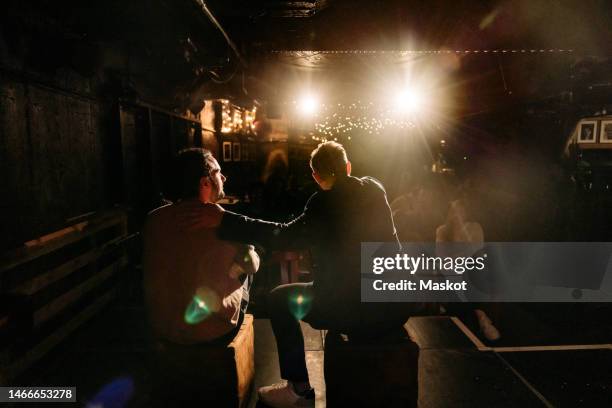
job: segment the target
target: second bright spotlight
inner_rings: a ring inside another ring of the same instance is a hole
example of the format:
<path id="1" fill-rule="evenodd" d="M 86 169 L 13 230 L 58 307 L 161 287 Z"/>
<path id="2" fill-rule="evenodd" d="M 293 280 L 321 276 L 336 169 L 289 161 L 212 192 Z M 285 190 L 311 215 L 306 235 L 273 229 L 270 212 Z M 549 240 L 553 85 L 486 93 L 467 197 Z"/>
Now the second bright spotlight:
<path id="1" fill-rule="evenodd" d="M 300 114 L 307 116 L 311 116 L 317 113 L 319 109 L 319 101 L 317 97 L 311 94 L 304 94 L 297 102 L 297 108 Z"/>
<path id="2" fill-rule="evenodd" d="M 400 113 L 408 114 L 412 113 L 416 113 L 420 111 L 424 108 L 425 102 L 425 96 L 423 91 L 415 87 L 410 88 L 402 90 L 396 94 L 395 102 L 395 106 L 396 110 Z"/>

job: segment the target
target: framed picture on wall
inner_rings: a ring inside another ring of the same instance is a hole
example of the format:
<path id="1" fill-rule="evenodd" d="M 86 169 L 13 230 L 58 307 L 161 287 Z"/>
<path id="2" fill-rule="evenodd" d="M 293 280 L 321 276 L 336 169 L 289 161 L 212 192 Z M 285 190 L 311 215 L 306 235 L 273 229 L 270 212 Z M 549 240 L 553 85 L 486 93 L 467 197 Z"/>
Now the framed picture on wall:
<path id="1" fill-rule="evenodd" d="M 237 142 L 233 143 L 233 161 L 240 161 L 241 159 L 241 147 L 240 143 L 235 143 Z"/>
<path id="2" fill-rule="evenodd" d="M 602 120 L 601 122 L 600 139 L 600 143 L 612 143 L 612 120 Z"/>
<path id="3" fill-rule="evenodd" d="M 578 143 L 596 143 L 596 123 L 598 122 L 594 121 L 581 121 L 579 127 L 578 132 Z"/>
<path id="4" fill-rule="evenodd" d="M 231 161 L 232 159 L 232 143 L 230 142 L 223 142 L 223 161 Z"/>

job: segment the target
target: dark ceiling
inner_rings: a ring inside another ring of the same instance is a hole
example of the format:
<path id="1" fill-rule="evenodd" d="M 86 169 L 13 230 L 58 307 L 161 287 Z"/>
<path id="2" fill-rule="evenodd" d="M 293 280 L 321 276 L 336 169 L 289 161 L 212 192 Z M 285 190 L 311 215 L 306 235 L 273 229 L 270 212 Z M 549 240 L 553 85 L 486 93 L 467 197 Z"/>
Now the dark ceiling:
<path id="1" fill-rule="evenodd" d="M 404 49 L 408 39 L 413 39 L 420 48 L 459 48 L 514 47 L 581 48 L 590 51 L 601 51 L 601 47 L 610 47 L 611 6 L 608 0 L 522 0 L 389 0 L 373 1 L 355 0 L 297 1 L 254 1 L 216 0 L 207 2 L 228 28 L 240 38 L 247 34 L 251 42 L 267 50 L 376 49 Z"/>
<path id="2" fill-rule="evenodd" d="M 452 87 L 463 98 L 461 102 L 467 111 L 477 111 L 496 104 L 504 104 L 506 99 L 519 100 L 548 98 L 571 90 L 575 76 L 574 67 L 585 59 L 600 61 L 608 59 L 612 54 L 612 5 L 609 0 L 429 0 L 390 0 L 264 1 L 213 0 L 206 2 L 246 57 L 246 91 L 262 99 L 289 98 L 294 89 L 302 84 L 326 84 L 327 93 L 341 99 L 350 99 L 376 93 L 376 87 L 370 85 L 386 76 L 388 81 L 399 71 L 407 69 L 427 70 L 431 66 L 447 66 L 442 87 Z M 603 77 L 592 79 L 600 82 L 612 79 Z"/>
<path id="3" fill-rule="evenodd" d="M 522 100 L 540 100 L 569 92 L 578 87 L 609 89 L 612 78 L 609 60 L 612 54 L 612 5 L 609 0 L 384 0 L 380 1 L 340 0 L 283 1 L 277 0 L 110 0 L 92 3 L 75 0 L 34 0 L 27 3 L 10 0 L 11 8 L 0 20 L 12 53 L 25 55 L 32 65 L 46 65 L 48 70 L 68 61 L 83 73 L 101 65 L 106 69 L 129 70 L 129 75 L 122 80 L 139 89 L 150 89 L 151 99 L 166 100 L 169 107 L 197 109 L 199 99 L 214 97 L 226 97 L 245 102 L 288 100 L 302 86 L 318 88 L 329 97 L 342 100 L 375 99 L 382 96 L 381 83 L 398 86 L 398 79 L 407 71 L 425 76 L 431 72 L 438 76 L 434 91 L 450 91 L 459 98 L 457 105 L 469 113 Z M 106 49 L 121 50 L 129 59 L 120 66 L 114 67 Z M 227 36 L 213 23 L 206 9 L 214 15 Z M 28 38 L 28 48 L 19 44 Z"/>

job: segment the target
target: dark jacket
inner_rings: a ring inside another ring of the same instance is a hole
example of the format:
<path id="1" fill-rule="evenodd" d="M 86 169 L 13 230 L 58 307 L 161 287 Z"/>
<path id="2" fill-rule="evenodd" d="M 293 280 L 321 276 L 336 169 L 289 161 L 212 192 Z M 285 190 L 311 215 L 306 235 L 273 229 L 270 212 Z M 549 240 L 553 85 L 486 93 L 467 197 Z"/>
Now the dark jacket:
<path id="1" fill-rule="evenodd" d="M 315 266 L 313 284 L 314 296 L 311 312 L 306 320 L 317 328 L 340 329 L 350 329 L 402 323 L 409 317 L 406 305 L 399 304 L 361 303 L 360 294 L 361 242 L 396 242 L 399 250 L 399 244 L 385 190 L 381 183 L 370 177 L 347 177 L 336 182 L 331 190 L 319 191 L 311 196 L 300 216 L 288 223 L 272 223 L 226 212 L 219 228 L 220 238 L 260 245 L 267 249 L 310 249 Z"/>

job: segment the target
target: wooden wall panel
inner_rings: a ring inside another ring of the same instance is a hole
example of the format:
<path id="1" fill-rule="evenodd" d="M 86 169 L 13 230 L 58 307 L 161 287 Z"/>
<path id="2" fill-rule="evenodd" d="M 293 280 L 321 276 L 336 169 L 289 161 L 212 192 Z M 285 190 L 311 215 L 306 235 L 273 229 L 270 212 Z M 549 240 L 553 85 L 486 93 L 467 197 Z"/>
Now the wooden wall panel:
<path id="1" fill-rule="evenodd" d="M 98 102 L 30 84 L 0 78 L 0 169 L 2 176 L 1 224 L 6 232 L 0 239 L 0 247 L 5 249 L 16 246 L 27 240 L 64 226 L 67 219 L 86 213 L 106 208 L 111 205 L 108 177 L 108 155 L 103 138 L 112 137 L 103 126 L 106 120 Z"/>
<path id="2" fill-rule="evenodd" d="M 0 246 L 7 247 L 19 242 L 18 237 L 23 234 L 24 225 L 32 225 L 31 215 L 35 210 L 35 204 L 30 200 L 26 200 L 31 183 L 32 172 L 28 165 L 31 159 L 32 153 L 31 147 L 28 141 L 28 123 L 27 118 L 29 114 L 26 102 L 25 87 L 21 84 L 8 81 L 0 76 L 0 201 L 0 223 L 2 230 L 0 237 Z"/>
<path id="3" fill-rule="evenodd" d="M 125 202 L 130 208 L 130 226 L 137 228 L 141 225 L 147 212 L 152 209 L 155 196 L 152 186 L 150 141 L 148 132 L 149 120 L 147 109 L 139 107 L 122 107 L 120 113 L 122 150 L 123 158 L 123 178 L 125 197 Z"/>

